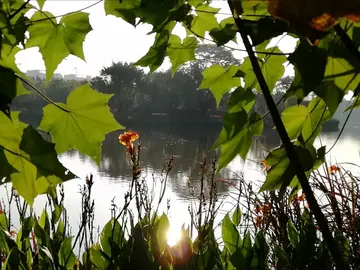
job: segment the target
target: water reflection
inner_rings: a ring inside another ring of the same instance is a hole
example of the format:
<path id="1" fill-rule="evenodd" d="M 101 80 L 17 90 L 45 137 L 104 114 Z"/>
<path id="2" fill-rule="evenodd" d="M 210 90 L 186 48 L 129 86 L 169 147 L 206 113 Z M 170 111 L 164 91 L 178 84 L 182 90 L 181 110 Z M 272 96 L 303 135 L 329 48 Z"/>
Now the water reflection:
<path id="1" fill-rule="evenodd" d="M 211 175 L 212 159 L 220 155 L 219 151 L 210 150 L 217 138 L 219 131 L 218 129 L 202 127 L 195 129 L 190 132 L 185 129 L 156 130 L 144 127 L 146 128 L 133 128 L 140 135 L 142 148 L 141 153 L 142 177 L 152 178 L 160 175 L 162 171 L 166 171 L 166 161 L 173 155 L 173 167 L 169 174 L 169 188 L 181 198 L 186 199 L 191 196 L 188 186 L 189 180 L 193 185 L 196 192 L 199 185 L 199 180 L 201 176 L 200 164 L 203 162 L 203 158 L 206 157 L 209 169 L 206 175 L 206 184 L 210 184 Z M 124 182 L 130 182 L 132 173 L 131 170 L 131 162 L 125 151 L 124 147 L 118 143 L 118 131 L 107 136 L 102 148 L 102 159 L 99 171 L 102 178 L 114 183 L 119 181 Z M 253 145 L 249 155 L 249 159 L 245 162 L 237 158 L 215 178 L 234 179 L 238 179 L 240 174 L 244 174 L 244 168 L 247 168 L 247 176 L 259 180 L 262 176 L 262 171 L 259 164 L 259 160 L 263 159 L 265 155 L 264 149 L 269 148 L 265 146 L 261 139 L 257 139 Z M 75 159 L 79 158 L 81 162 L 92 163 L 89 159 L 73 151 L 62 156 L 62 158 L 69 159 Z M 229 189 L 229 185 L 219 182 L 217 186 L 217 190 L 219 194 L 226 194 Z"/>

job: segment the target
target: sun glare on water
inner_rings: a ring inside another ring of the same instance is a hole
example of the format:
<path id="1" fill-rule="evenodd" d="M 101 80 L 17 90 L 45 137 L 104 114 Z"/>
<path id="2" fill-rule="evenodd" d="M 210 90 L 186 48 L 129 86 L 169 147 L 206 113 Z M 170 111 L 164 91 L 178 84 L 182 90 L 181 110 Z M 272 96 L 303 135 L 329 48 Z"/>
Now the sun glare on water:
<path id="1" fill-rule="evenodd" d="M 174 226 L 170 226 L 170 227 L 167 233 L 167 244 L 168 242 L 169 246 L 173 246 L 177 244 L 181 238 L 181 232 L 179 228 L 175 228 Z"/>

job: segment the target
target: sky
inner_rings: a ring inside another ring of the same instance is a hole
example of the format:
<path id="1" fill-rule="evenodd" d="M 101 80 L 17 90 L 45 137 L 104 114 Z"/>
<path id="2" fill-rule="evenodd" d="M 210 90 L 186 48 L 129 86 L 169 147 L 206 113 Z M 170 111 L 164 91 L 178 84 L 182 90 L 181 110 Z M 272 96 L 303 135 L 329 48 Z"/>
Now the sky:
<path id="1" fill-rule="evenodd" d="M 93 29 L 86 37 L 83 46 L 86 62 L 74 56 L 70 55 L 58 66 L 57 73 L 68 74 L 77 74 L 80 76 L 96 76 L 102 68 L 110 65 L 114 62 L 120 61 L 125 62 L 135 62 L 148 52 L 148 50 L 153 43 L 154 35 L 147 35 L 151 28 L 149 25 L 142 25 L 135 28 L 121 19 L 113 16 L 105 16 L 104 3 L 102 2 L 84 11 L 89 13 L 90 23 Z M 84 0 L 46 0 L 43 10 L 48 11 L 57 16 L 61 15 L 84 8 L 96 3 L 97 0 L 88 1 Z M 44 63 L 37 47 L 22 51 L 16 55 L 16 60 L 19 65 L 19 68 L 23 71 L 38 69 L 45 71 Z M 212 6 L 221 8 L 221 13 L 230 14 L 226 1 L 219 0 L 213 1 Z M 281 41 L 280 48 L 285 51 L 292 51 L 295 45 L 294 40 L 289 39 Z M 174 30 L 180 37 L 184 37 L 184 30 L 179 28 Z M 169 68 L 169 61 L 167 60 L 161 68 Z M 235 53 L 236 58 L 246 56 L 242 53 Z M 233 43 L 231 47 L 243 48 L 243 46 Z M 219 21 L 227 16 L 221 15 L 217 17 Z M 37 6 L 36 0 L 31 0 L 30 3 Z M 292 69 L 288 68 L 286 72 L 292 74 Z"/>

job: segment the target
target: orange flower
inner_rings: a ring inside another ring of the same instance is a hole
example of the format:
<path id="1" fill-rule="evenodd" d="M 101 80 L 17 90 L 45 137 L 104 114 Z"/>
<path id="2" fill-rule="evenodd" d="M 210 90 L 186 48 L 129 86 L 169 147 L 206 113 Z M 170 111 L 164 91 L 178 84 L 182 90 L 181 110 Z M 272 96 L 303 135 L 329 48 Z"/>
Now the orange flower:
<path id="1" fill-rule="evenodd" d="M 126 131 L 128 132 L 125 132 L 119 136 L 119 142 L 125 146 L 129 147 L 135 140 L 139 139 L 139 135 L 135 132 L 131 131 Z"/>
<path id="2" fill-rule="evenodd" d="M 302 193 L 300 196 L 296 197 L 293 199 L 293 203 L 298 203 L 304 201 L 306 199 L 305 194 L 306 193 Z"/>
<path id="3" fill-rule="evenodd" d="M 360 14 L 349 14 L 345 16 L 345 18 L 351 21 L 355 22 L 359 22 L 360 20 Z"/>
<path id="4" fill-rule="evenodd" d="M 263 167 L 263 171 L 268 171 L 270 169 L 270 165 L 268 164 L 266 160 L 262 160 L 261 163 L 262 164 L 264 168 Z"/>
<path id="5" fill-rule="evenodd" d="M 333 175 L 334 174 L 336 173 L 334 172 L 340 172 L 340 168 L 338 166 L 334 165 L 332 165 L 331 167 L 330 165 L 329 172 L 329 173 Z"/>
<path id="6" fill-rule="evenodd" d="M 312 19 L 312 20 L 311 24 L 313 28 L 318 30 L 321 31 L 325 31 L 327 30 L 336 23 L 336 19 L 330 15 L 326 13 L 322 14 L 322 15 Z"/>

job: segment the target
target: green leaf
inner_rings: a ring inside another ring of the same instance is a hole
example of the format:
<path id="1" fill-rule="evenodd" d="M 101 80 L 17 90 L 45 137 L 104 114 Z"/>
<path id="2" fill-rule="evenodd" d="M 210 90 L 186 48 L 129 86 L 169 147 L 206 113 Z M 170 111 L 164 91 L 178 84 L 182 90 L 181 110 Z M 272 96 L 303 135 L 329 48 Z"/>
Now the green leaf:
<path id="1" fill-rule="evenodd" d="M 247 118 L 248 118 L 247 114 L 245 110 L 241 110 L 241 111 L 234 113 L 226 113 L 223 117 L 223 128 L 217 140 L 213 146 L 212 148 L 214 149 L 218 147 L 226 142 L 230 140 L 247 124 L 248 120 Z"/>
<path id="2" fill-rule="evenodd" d="M 121 227 L 119 222 L 112 219 L 105 225 L 101 234 L 100 238 L 103 251 L 110 257 L 114 257 L 114 253 L 118 250 L 121 250 L 126 243 L 124 233 Z"/>
<path id="3" fill-rule="evenodd" d="M 242 127 L 236 127 L 237 124 L 234 125 L 233 135 L 228 139 L 224 142 L 224 135 L 220 134 L 217 144 L 222 143 L 220 147 L 221 153 L 218 166 L 218 171 L 225 167 L 231 161 L 239 154 L 245 161 L 247 154 L 251 147 L 253 142 L 253 136 L 258 136 L 262 134 L 263 128 L 263 122 L 260 115 L 254 112 L 249 118 L 246 126 Z"/>
<path id="4" fill-rule="evenodd" d="M 249 112 L 253 106 L 255 102 L 255 96 L 251 89 L 246 89 L 246 90 L 240 86 L 232 93 L 228 103 L 228 111 L 229 113 L 233 113 L 241 111 L 243 109 L 247 112 Z"/>
<path id="5" fill-rule="evenodd" d="M 285 126 L 287 132 L 290 138 L 290 139 L 294 139 L 298 137 L 300 134 L 303 128 L 305 120 L 309 114 L 309 111 L 307 107 L 302 105 L 298 105 L 300 106 L 293 106 L 288 108 L 283 111 L 282 116 L 282 120 Z"/>
<path id="6" fill-rule="evenodd" d="M 264 232 L 260 230 L 257 234 L 255 238 L 255 242 L 253 247 L 254 253 L 254 255 L 251 264 L 252 269 L 267 269 L 267 258 L 269 251 L 269 247 L 264 236 Z"/>
<path id="7" fill-rule="evenodd" d="M 17 248 L 12 248 L 6 259 L 2 265 L 2 269 L 28 269 L 26 261 L 26 257 L 24 253 Z"/>
<path id="8" fill-rule="evenodd" d="M 287 60 L 285 55 L 268 55 L 264 56 L 263 54 L 258 56 L 258 60 L 262 71 L 268 86 L 271 91 L 275 88 L 277 81 L 283 76 L 285 69 L 283 65 Z M 245 88 L 256 89 L 259 91 L 262 91 L 258 82 L 249 58 L 247 56 L 244 61 L 241 65 L 241 69 L 245 74 L 244 80 L 245 84 Z M 276 53 L 283 53 L 278 47 L 273 47 L 265 50 L 263 52 Z"/>
<path id="9" fill-rule="evenodd" d="M 90 259 L 91 261 L 94 265 L 96 267 L 99 269 L 107 269 L 109 263 L 106 258 L 102 255 L 100 248 L 97 244 L 96 246 L 92 246 L 89 251 L 90 253 Z"/>
<path id="10" fill-rule="evenodd" d="M 271 18 L 272 17 L 266 17 L 260 19 L 256 21 L 252 20 L 243 20 L 246 31 L 247 34 L 251 37 L 252 45 L 256 46 L 264 42 L 264 41 L 269 40 L 282 34 L 289 31 L 288 23 L 283 20 Z"/>
<path id="11" fill-rule="evenodd" d="M 267 15 L 270 15 L 268 11 L 268 4 L 266 1 L 260 0 L 242 0 L 241 2 L 244 12 L 242 16 L 244 19 L 253 20 L 257 20 L 260 18 L 258 17 L 263 17 Z"/>
<path id="12" fill-rule="evenodd" d="M 51 133 L 52 139 L 56 144 L 55 147 L 57 153 L 62 153 L 68 150 L 75 148 L 91 157 L 98 165 L 100 162 L 101 142 L 105 139 L 105 135 L 109 132 L 124 128 L 118 124 L 111 113 L 107 104 L 112 95 L 100 93 L 94 90 L 87 84 L 85 84 L 75 89 L 67 98 L 67 104 L 59 103 L 47 105 L 44 109 L 44 116 L 38 128 Z"/>
<path id="13" fill-rule="evenodd" d="M 235 226 L 232 222 L 228 214 L 227 213 L 222 222 L 222 238 L 224 242 L 225 247 L 229 250 L 230 254 L 233 254 L 236 250 L 237 248 L 242 246 L 242 241 L 238 232 Z"/>
<path id="14" fill-rule="evenodd" d="M 44 5 L 46 1 L 47 0 L 37 0 L 37 2 L 40 8 L 40 10 L 42 10 Z"/>
<path id="15" fill-rule="evenodd" d="M 322 128 L 322 124 L 324 123 L 331 118 L 332 115 L 327 108 L 325 102 L 319 98 L 315 98 L 309 103 L 308 108 L 309 113 L 304 122 L 303 128 L 301 132 L 302 137 L 305 142 L 312 144 L 315 140 L 318 134 L 320 134 Z"/>
<path id="16" fill-rule="evenodd" d="M 298 102 L 300 102 L 317 86 L 318 86 L 323 79 L 327 62 L 327 54 L 325 50 L 309 44 L 308 40 L 301 40 L 300 43 L 296 49 L 288 58 L 289 62 L 293 64 L 295 68 L 296 75 L 295 79 L 287 93 L 288 97 L 295 95 L 297 96 Z"/>
<path id="17" fill-rule="evenodd" d="M 331 80 L 332 81 L 326 81 L 315 88 L 314 92 L 320 97 L 324 100 L 331 113 L 334 114 L 336 111 L 339 105 L 342 101 L 344 96 L 344 92 Z"/>
<path id="18" fill-rule="evenodd" d="M 236 225 L 234 226 L 239 226 L 240 222 L 241 222 L 241 218 L 242 214 L 240 209 L 239 206 L 238 204 L 234 212 L 232 218 L 232 222 Z"/>
<path id="19" fill-rule="evenodd" d="M 221 21 L 218 27 L 211 29 L 210 33 L 209 33 L 218 46 L 220 46 L 224 45 L 230 41 L 232 41 L 236 42 L 236 35 L 238 31 L 238 29 L 232 16 Z"/>
<path id="20" fill-rule="evenodd" d="M 233 87 L 240 86 L 240 79 L 236 75 L 238 74 L 239 68 L 234 65 L 231 65 L 225 69 L 225 68 L 218 64 L 215 64 L 210 67 L 205 69 L 202 73 L 203 77 L 203 81 L 199 87 L 199 89 L 209 89 L 213 94 L 218 106 L 223 96 L 223 95 L 230 91 Z"/>
<path id="21" fill-rule="evenodd" d="M 219 25 L 215 16 L 218 12 L 221 9 L 217 8 L 213 8 L 207 4 L 197 6 L 196 11 L 197 16 L 193 16 L 191 23 L 192 24 L 188 26 L 191 31 L 201 38 L 203 38 L 204 37 L 206 32 L 209 31 L 214 28 L 217 28 Z"/>
<path id="22" fill-rule="evenodd" d="M 354 68 L 354 66 L 349 63 L 346 59 L 342 58 L 332 57 L 328 57 L 328 59 L 325 72 L 325 76 L 333 80 L 337 87 L 341 89 L 345 94 L 350 90 L 354 90 L 360 82 L 360 75 Z"/>
<path id="23" fill-rule="evenodd" d="M 172 66 L 172 75 L 175 75 L 174 74 L 178 68 L 180 66 L 188 61 L 193 60 L 195 60 L 195 49 L 197 48 L 198 44 L 196 38 L 192 37 L 186 37 L 181 44 L 181 38 L 176 35 L 171 35 L 169 39 L 167 51 L 167 55 L 169 56 Z"/>
<path id="24" fill-rule="evenodd" d="M 278 259 L 278 265 L 276 266 L 280 267 L 280 265 L 284 267 L 287 266 L 289 266 L 290 262 L 290 261 L 287 255 L 283 249 L 279 246 L 276 243 L 275 245 L 275 253 Z M 282 269 L 281 267 L 280 269 Z"/>
<path id="25" fill-rule="evenodd" d="M 54 145 L 42 139 L 40 135 L 30 126 L 28 126 L 18 120 L 18 113 L 12 112 L 11 117 L 12 121 L 0 112 L 0 125 L 2 132 L 0 132 L 0 145 L 4 148 L 4 153 L 8 163 L 15 169 L 15 172 L 8 168 L 3 168 L 12 174 L 6 176 L 11 178 L 13 186 L 26 201 L 31 204 L 36 196 L 40 193 L 38 182 L 55 185 L 63 181 L 71 179 L 75 176 L 70 173 L 66 174 L 67 169 L 58 161 L 57 154 L 54 149 Z"/>
<path id="26" fill-rule="evenodd" d="M 206 1 L 202 0 L 188 0 L 188 3 L 192 6 L 196 8 L 197 7 L 201 5 Z"/>
<path id="27" fill-rule="evenodd" d="M 286 151 L 282 145 L 280 148 L 277 148 L 269 153 L 265 160 L 269 166 L 271 166 L 267 173 L 265 183 L 260 187 L 260 192 L 265 191 L 270 191 L 280 189 L 284 190 L 287 186 L 294 186 L 298 184 L 297 179 L 295 176 L 295 167 L 291 164 Z M 308 172 L 314 167 L 316 157 L 313 156 L 310 150 L 301 146 L 296 145 L 295 148 L 296 153 L 303 168 L 308 176 Z"/>
<path id="28" fill-rule="evenodd" d="M 18 171 L 17 170 L 11 166 L 6 157 L 5 154 L 3 147 L 0 147 L 0 165 L 1 163 L 0 170 L 0 179 L 3 179 L 4 177 L 8 178 L 4 181 L 7 182 L 11 179 L 10 178 L 9 176 L 13 173 Z"/>
<path id="29" fill-rule="evenodd" d="M 31 126 L 27 126 L 23 132 L 22 139 L 20 145 L 21 150 L 25 151 L 30 157 L 31 163 L 37 166 L 38 176 L 45 176 L 49 182 L 51 187 L 51 184 L 55 184 L 75 178 L 75 175 L 67 170 L 58 159 L 58 154 L 55 150 L 55 144 L 49 142 L 44 140 L 38 132 L 34 130 Z"/>
<path id="30" fill-rule="evenodd" d="M 39 220 L 39 226 L 44 229 L 44 230 L 50 234 L 50 224 L 48 216 L 46 209 L 45 208 L 42 212 L 42 213 Z"/>
<path id="31" fill-rule="evenodd" d="M 134 65 L 136 65 L 144 67 L 148 67 L 150 68 L 150 72 L 154 72 L 156 69 L 160 67 L 163 62 L 166 55 L 166 51 L 167 51 L 170 34 L 175 25 L 175 21 L 174 23 L 169 24 L 167 28 L 162 30 L 161 32 L 156 34 L 154 43 L 150 48 L 146 55 L 137 61 Z"/>
<path id="32" fill-rule="evenodd" d="M 287 223 L 287 225 L 288 237 L 293 247 L 296 247 L 299 243 L 299 234 L 296 229 L 294 225 L 290 219 L 289 219 Z"/>
<path id="33" fill-rule="evenodd" d="M 18 96 L 29 93 L 24 88 L 22 83 L 21 83 L 20 79 L 17 78 L 13 70 L 11 69 L 0 66 L 0 71 L 1 75 L 0 80 L 0 110 L 5 113 L 9 118 L 10 116 L 10 105 L 13 99 Z"/>
<path id="34" fill-rule="evenodd" d="M 164 214 L 163 213 L 156 223 L 155 228 L 156 238 L 158 246 L 160 253 L 164 252 L 165 248 L 167 244 L 167 233 L 169 229 L 170 225 L 169 221 L 166 215 Z"/>
<path id="35" fill-rule="evenodd" d="M 61 243 L 58 254 L 59 260 L 59 264 L 67 269 L 70 269 L 75 265 L 76 261 L 76 256 L 73 251 L 72 248 L 72 237 L 68 237 Z"/>
<path id="36" fill-rule="evenodd" d="M 140 8 L 141 1 L 123 1 L 105 0 L 104 3 L 104 8 L 106 15 L 113 15 L 121 18 L 127 22 L 135 26 L 136 22 L 136 12 L 138 8 Z"/>
<path id="37" fill-rule="evenodd" d="M 58 25 L 52 13 L 39 11 L 32 16 L 31 20 L 37 20 L 38 22 L 29 26 L 28 30 L 30 35 L 30 37 L 26 43 L 26 48 L 30 48 L 36 46 L 38 46 L 45 62 L 46 70 L 46 79 L 49 81 L 57 67 L 62 61 L 66 57 L 71 54 L 85 60 L 82 46 L 86 36 L 92 29 L 89 23 L 89 14 L 81 12 L 78 12 L 63 16 Z"/>

